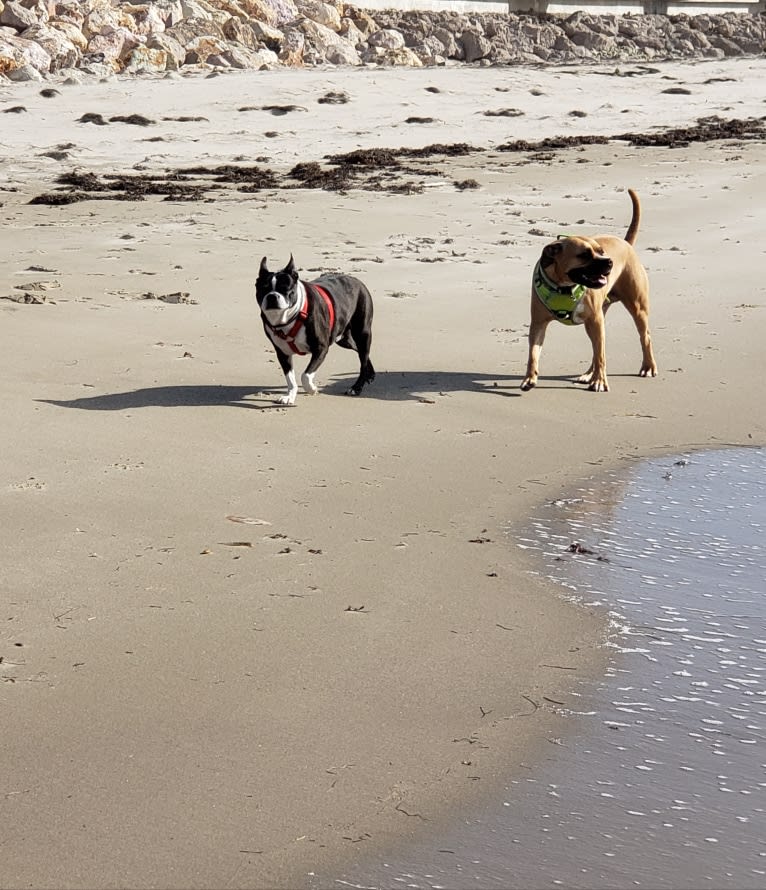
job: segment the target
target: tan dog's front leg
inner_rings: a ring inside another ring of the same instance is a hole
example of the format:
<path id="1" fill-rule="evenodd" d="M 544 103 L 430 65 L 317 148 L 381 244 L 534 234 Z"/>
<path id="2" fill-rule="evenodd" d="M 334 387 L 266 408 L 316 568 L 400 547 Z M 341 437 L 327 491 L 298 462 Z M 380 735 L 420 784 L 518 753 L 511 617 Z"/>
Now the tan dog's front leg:
<path id="1" fill-rule="evenodd" d="M 551 318 L 541 314 L 539 310 L 539 301 L 534 294 L 532 300 L 532 314 L 528 338 L 529 344 L 529 351 L 526 375 L 521 384 L 521 390 L 526 391 L 536 386 L 538 378 L 539 366 L 539 359 L 545 337 L 546 330 Z"/>
<path id="2" fill-rule="evenodd" d="M 591 341 L 593 352 L 592 363 L 587 373 L 578 378 L 578 382 L 587 383 L 590 390 L 597 392 L 606 392 L 609 388 L 606 372 L 605 351 L 605 326 L 603 312 L 599 310 L 591 317 L 585 320 L 584 324 L 587 334 Z"/>

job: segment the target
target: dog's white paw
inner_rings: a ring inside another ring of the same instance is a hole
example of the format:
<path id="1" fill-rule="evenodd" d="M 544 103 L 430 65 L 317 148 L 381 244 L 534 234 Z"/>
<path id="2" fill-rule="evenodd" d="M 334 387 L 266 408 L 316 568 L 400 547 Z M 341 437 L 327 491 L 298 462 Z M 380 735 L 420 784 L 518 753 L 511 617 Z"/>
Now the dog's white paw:
<path id="1" fill-rule="evenodd" d="M 301 377 L 301 382 L 305 392 L 310 395 L 315 395 L 319 391 L 314 381 L 314 374 L 304 373 Z"/>
<path id="2" fill-rule="evenodd" d="M 287 406 L 291 407 L 295 406 L 296 398 L 296 394 L 289 394 L 284 396 L 280 397 L 277 403 L 282 406 Z"/>

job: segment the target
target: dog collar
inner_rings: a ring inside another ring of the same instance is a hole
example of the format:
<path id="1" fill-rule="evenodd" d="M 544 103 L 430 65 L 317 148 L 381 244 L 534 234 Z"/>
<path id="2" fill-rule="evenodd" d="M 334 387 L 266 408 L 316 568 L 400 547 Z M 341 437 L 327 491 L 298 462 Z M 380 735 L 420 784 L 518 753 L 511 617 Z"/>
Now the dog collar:
<path id="1" fill-rule="evenodd" d="M 576 324 L 573 318 L 573 313 L 578 303 L 588 289 L 584 285 L 560 286 L 547 276 L 539 260 L 533 272 L 533 288 L 538 297 L 550 312 L 562 323 L 571 325 Z"/>
<path id="2" fill-rule="evenodd" d="M 294 354 L 301 355 L 307 354 L 295 345 L 295 341 L 309 314 L 309 299 L 312 292 L 316 292 L 323 300 L 327 307 L 329 318 L 329 329 L 331 333 L 334 329 L 335 319 L 335 312 L 332 300 L 328 292 L 319 285 L 298 282 L 303 291 L 303 300 L 301 308 L 296 317 L 285 324 L 278 327 L 272 325 L 267 321 L 266 323 L 275 336 L 286 342 Z M 288 331 L 282 329 L 291 325 Z"/>

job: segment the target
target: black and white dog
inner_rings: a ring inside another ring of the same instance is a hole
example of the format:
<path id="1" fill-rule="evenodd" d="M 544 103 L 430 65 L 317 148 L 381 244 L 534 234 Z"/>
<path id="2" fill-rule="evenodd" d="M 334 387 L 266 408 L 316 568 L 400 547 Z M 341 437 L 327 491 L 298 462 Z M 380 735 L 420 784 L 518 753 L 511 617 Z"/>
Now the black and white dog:
<path id="1" fill-rule="evenodd" d="M 285 269 L 275 272 L 268 271 L 266 256 L 262 259 L 256 284 L 256 296 L 265 332 L 272 342 L 289 390 L 279 403 L 291 406 L 295 404 L 298 388 L 293 367 L 293 356 L 310 354 L 310 360 L 301 378 L 304 391 L 314 395 L 318 390 L 313 378 L 333 343 L 357 351 L 360 362 L 360 375 L 348 392 L 349 396 L 360 394 L 365 385 L 374 381 L 375 372 L 369 357 L 370 353 L 373 310 L 372 298 L 366 286 L 353 276 L 327 273 L 312 281 L 300 281 L 292 255 Z"/>

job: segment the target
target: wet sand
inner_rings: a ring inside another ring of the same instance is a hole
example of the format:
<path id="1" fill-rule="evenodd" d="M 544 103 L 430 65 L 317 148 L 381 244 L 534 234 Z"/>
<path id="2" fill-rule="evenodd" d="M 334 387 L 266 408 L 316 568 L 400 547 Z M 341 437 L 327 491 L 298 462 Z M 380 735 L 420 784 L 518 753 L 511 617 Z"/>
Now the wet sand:
<path id="1" fill-rule="evenodd" d="M 2 126 L 5 266 L 0 276 L 0 299 L 4 461 L 0 508 L 5 521 L 2 663 L 6 784 L 0 805 L 5 831 L 0 884 L 11 887 L 298 887 L 322 866 L 357 862 L 472 805 L 525 763 L 540 761 L 572 722 L 527 700 L 561 700 L 607 662 L 600 612 L 562 602 L 504 537 L 509 515 L 522 520 L 588 473 L 638 456 L 724 442 L 764 444 L 764 422 L 753 410 L 751 382 L 763 375 L 761 253 L 764 143 L 761 139 L 720 140 L 681 147 L 633 147 L 626 141 L 509 153 L 499 149 L 513 139 L 651 131 L 656 126 L 689 126 L 702 114 L 743 119 L 762 115 L 762 60 L 658 67 L 657 73 L 625 78 L 594 70 L 321 71 L 64 86 L 53 101 L 22 85 L 0 91 Z M 521 396 L 531 269 L 543 245 L 562 230 L 625 232 L 631 186 L 645 203 L 639 249 L 651 276 L 657 380 L 640 380 L 638 339 L 625 312 L 608 317 L 609 394 L 590 394 L 571 382 L 588 361 L 587 339 L 581 330 L 550 331 L 537 391 Z M 351 354 L 337 349 L 321 371 L 322 394 L 287 410 L 274 405 L 284 383 L 259 324 L 251 287 L 262 255 L 284 263 L 291 251 L 307 277 L 333 267 L 364 277 L 376 301 L 373 355 L 379 379 L 362 399 L 341 395 L 356 372 Z M 228 182 L 192 201 L 90 199 L 54 206 L 27 202 L 61 188 L 61 173 L 136 175 L 195 165 L 258 164 L 282 173 L 333 152 L 421 146 L 474 143 L 490 150 L 436 159 L 434 173 L 407 174 L 423 191 L 275 189 L 243 192 Z M 157 123 L 77 123 L 88 112 L 108 118 L 140 113 Z M 239 107 L 289 104 L 307 108 L 280 116 Z M 668 82 L 690 85 L 683 106 L 663 92 Z M 346 105 L 319 104 L 330 89 L 349 93 Z M 481 113 L 512 106 L 525 114 L 506 118 Z"/>
<path id="2" fill-rule="evenodd" d="M 543 761 L 519 770 L 482 805 L 445 827 L 354 871 L 320 876 L 317 886 L 429 889 L 550 887 L 607 888 L 763 887 L 764 877 L 764 780 L 761 747 L 766 706 L 763 681 L 766 662 L 763 584 L 766 562 L 762 540 L 766 517 L 765 450 L 756 448 L 734 448 L 655 458 L 582 481 L 565 497 L 540 506 L 527 530 L 510 530 L 517 546 L 536 555 L 536 569 L 560 586 L 563 597 L 601 609 L 610 621 L 608 670 L 598 682 L 584 681 L 567 708 L 543 698 L 538 706 L 559 708 L 571 718 L 572 727 L 550 747 Z"/>

